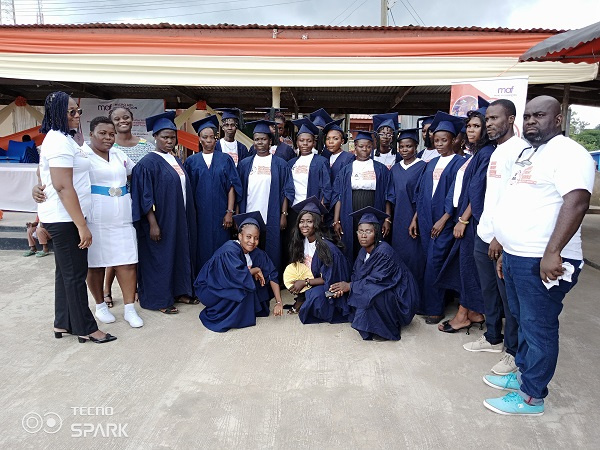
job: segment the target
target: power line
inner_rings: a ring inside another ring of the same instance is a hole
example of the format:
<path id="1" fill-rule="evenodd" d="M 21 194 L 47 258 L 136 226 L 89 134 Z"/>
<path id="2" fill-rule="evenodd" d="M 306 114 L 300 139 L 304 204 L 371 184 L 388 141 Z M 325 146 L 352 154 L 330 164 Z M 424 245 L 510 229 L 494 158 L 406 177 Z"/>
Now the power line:
<path id="1" fill-rule="evenodd" d="M 360 0 L 355 0 L 340 13 L 333 19 L 330 21 L 328 25 L 330 25 L 342 15 L 351 8 L 354 4 L 358 2 Z"/>
<path id="2" fill-rule="evenodd" d="M 402 4 L 403 4 L 405 8 L 413 18 L 415 21 L 418 26 L 419 24 L 419 22 L 415 16 L 407 6 L 404 1 L 405 0 L 400 0 Z"/>
<path id="3" fill-rule="evenodd" d="M 368 0 L 365 0 L 360 4 L 348 15 L 343 19 L 336 24 L 338 25 L 345 21 L 350 17 L 351 17 L 353 13 L 365 4 Z"/>
<path id="4" fill-rule="evenodd" d="M 425 24 L 421 17 L 420 16 L 417 11 L 411 3 L 410 0 L 406 0 L 407 2 L 413 10 L 421 22 L 422 25 L 425 26 Z"/>
<path id="5" fill-rule="evenodd" d="M 310 0 L 294 0 L 292 1 L 281 2 L 277 3 L 265 4 L 253 6 L 237 8 L 231 8 L 218 10 L 204 11 L 198 14 L 205 14 L 223 12 L 261 8 L 273 6 L 278 6 L 291 4 L 298 3 L 303 3 Z M 185 17 L 189 17 L 197 14 L 192 14 L 189 13 L 185 14 L 166 16 L 155 17 L 137 18 L 127 17 L 129 18 L 123 19 L 104 20 L 95 23 L 108 23 L 115 22 L 124 23 L 125 20 L 129 21 L 152 20 L 161 20 L 166 18 Z M 94 22 L 88 21 L 83 22 L 70 22 L 73 24 L 88 24 Z"/>
<path id="6" fill-rule="evenodd" d="M 397 27 L 396 21 L 395 23 L 395 18 L 394 18 L 392 10 L 390 8 L 389 12 L 391 17 L 395 27 L 396 25 Z"/>

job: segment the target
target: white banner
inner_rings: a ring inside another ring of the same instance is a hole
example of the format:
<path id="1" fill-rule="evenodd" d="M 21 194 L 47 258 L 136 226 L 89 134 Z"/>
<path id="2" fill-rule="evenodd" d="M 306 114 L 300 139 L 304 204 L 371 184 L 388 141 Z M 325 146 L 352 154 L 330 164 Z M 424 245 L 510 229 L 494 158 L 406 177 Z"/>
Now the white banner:
<path id="1" fill-rule="evenodd" d="M 99 116 L 107 116 L 110 110 L 117 107 L 126 107 L 133 113 L 133 121 L 132 134 L 136 136 L 141 137 L 153 142 L 152 134 L 146 131 L 145 118 L 164 112 L 164 101 L 161 99 L 121 99 L 105 100 L 89 98 L 79 98 L 79 105 L 83 111 L 83 115 L 81 121 L 81 127 L 85 139 L 89 140 L 89 125 L 92 119 Z"/>
<path id="2" fill-rule="evenodd" d="M 450 114 L 458 116 L 466 116 L 467 112 L 473 110 L 477 109 L 478 95 L 490 102 L 499 99 L 506 99 L 511 100 L 516 106 L 515 131 L 518 136 L 522 136 L 523 115 L 527 97 L 528 81 L 528 77 L 523 77 L 505 77 L 453 82 L 452 89 L 450 107 Z"/>

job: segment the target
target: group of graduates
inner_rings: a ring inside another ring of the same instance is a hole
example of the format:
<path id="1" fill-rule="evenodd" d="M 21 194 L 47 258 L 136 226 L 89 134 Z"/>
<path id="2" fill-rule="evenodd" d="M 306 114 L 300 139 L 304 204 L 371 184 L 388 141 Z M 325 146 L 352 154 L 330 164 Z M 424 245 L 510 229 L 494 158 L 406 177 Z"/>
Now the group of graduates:
<path id="1" fill-rule="evenodd" d="M 435 324 L 443 320 L 446 303 L 456 295 L 471 322 L 483 324 L 483 301 L 473 261 L 473 227 L 467 227 L 470 217 L 482 213 L 487 164 L 494 147 L 485 134 L 485 101 L 480 98 L 480 108 L 464 119 L 441 112 L 419 120 L 421 127 L 400 130 L 398 113 L 373 115 L 373 132 L 355 131 L 353 153 L 343 149 L 348 135 L 341 126 L 344 119 L 334 120 L 323 108 L 293 122 L 297 129 L 295 150 L 282 135 L 286 119 L 279 113 L 273 121 L 265 119 L 245 124 L 253 129 L 253 144 L 250 149 L 235 139 L 244 115 L 238 108 L 222 108 L 221 127 L 217 115 L 210 115 L 192 124 L 199 137 L 199 151 L 182 162 L 171 155 L 177 143 L 175 113 L 167 112 L 146 119 L 147 128 L 154 136 L 156 148 L 136 164 L 131 175 L 132 217 L 138 235 L 138 292 L 141 307 L 176 314 L 175 301 L 205 304 L 199 318 L 206 327 L 217 332 L 255 325 L 257 317 L 269 316 L 271 299 L 275 298 L 274 315 L 298 313 L 302 323 L 351 323 L 364 339 L 399 340 L 401 327 L 410 323 L 415 314 L 424 315 L 427 323 Z M 283 306 L 279 286 L 285 286 L 295 297 L 295 304 Z M 446 320 L 438 329 L 451 333 L 459 330 Z M 418 153 L 420 128 L 426 146 Z"/>

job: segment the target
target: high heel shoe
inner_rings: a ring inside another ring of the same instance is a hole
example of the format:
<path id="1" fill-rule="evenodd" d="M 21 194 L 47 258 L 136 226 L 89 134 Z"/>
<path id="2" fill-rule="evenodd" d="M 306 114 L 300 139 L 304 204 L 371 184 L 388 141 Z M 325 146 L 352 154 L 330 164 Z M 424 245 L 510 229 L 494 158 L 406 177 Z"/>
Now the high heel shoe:
<path id="1" fill-rule="evenodd" d="M 472 326 L 472 324 L 456 329 L 451 326 L 449 322 L 451 321 L 447 320 L 442 323 L 443 327 L 440 331 L 448 333 L 456 333 L 462 330 L 466 329 L 466 334 L 470 336 L 470 329 Z"/>
<path id="2" fill-rule="evenodd" d="M 63 337 L 63 334 L 67 334 L 69 335 L 73 334 L 69 330 L 61 331 L 54 330 L 54 337 L 57 339 L 59 339 Z"/>
<path id="3" fill-rule="evenodd" d="M 479 325 L 479 330 L 483 330 L 483 327 L 485 323 L 485 319 L 481 321 L 474 321 L 470 324 L 473 326 L 475 326 Z"/>
<path id="4" fill-rule="evenodd" d="M 101 339 L 94 338 L 93 336 L 78 336 L 78 339 L 79 343 L 85 343 L 89 341 L 99 344 L 105 343 L 113 341 L 117 339 L 117 337 L 112 335 L 108 333 L 106 333 L 105 337 Z"/>

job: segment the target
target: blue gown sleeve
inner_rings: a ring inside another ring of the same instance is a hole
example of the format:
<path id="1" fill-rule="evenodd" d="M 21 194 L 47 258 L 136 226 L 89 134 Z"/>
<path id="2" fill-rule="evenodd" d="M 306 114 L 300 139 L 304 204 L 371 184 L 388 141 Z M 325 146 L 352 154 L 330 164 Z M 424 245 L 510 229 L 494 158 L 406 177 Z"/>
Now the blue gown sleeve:
<path id="1" fill-rule="evenodd" d="M 352 277 L 351 291 L 350 295 L 356 305 L 357 296 L 362 301 L 360 306 L 365 308 L 371 305 L 373 299 L 384 291 L 397 284 L 401 277 L 398 265 L 392 256 L 385 254 L 377 254 L 370 257 L 366 264 L 370 263 L 371 270 L 365 274 L 361 270 L 356 271 L 360 264 L 355 264 L 355 271 Z M 361 253 L 358 258 L 364 257 L 361 249 Z"/>
<path id="2" fill-rule="evenodd" d="M 290 167 L 286 165 L 284 168 L 283 166 L 281 171 L 280 171 L 282 178 L 283 193 L 285 198 L 287 198 L 290 203 L 289 205 L 290 207 L 295 198 L 295 190 L 291 173 Z"/>
<path id="3" fill-rule="evenodd" d="M 132 193 L 132 218 L 133 222 L 139 221 L 146 216 L 154 204 L 153 176 L 145 165 L 139 163 L 133 167 L 131 181 Z"/>
<path id="4" fill-rule="evenodd" d="M 227 181 L 229 188 L 233 187 L 235 192 L 236 199 L 235 200 L 235 204 L 238 204 L 240 202 L 242 195 L 242 186 L 240 177 L 237 169 L 232 159 L 230 157 L 226 163 L 226 173 Z"/>
<path id="5" fill-rule="evenodd" d="M 253 263 L 253 268 L 257 267 L 261 269 L 266 282 L 267 284 L 270 281 L 278 282 L 278 272 L 273 263 L 269 257 L 266 252 L 258 248 L 249 253 Z"/>
<path id="6" fill-rule="evenodd" d="M 454 208 L 455 209 L 453 204 L 455 187 L 456 183 L 456 178 L 454 178 L 451 185 L 447 195 L 445 199 L 444 206 L 444 211 L 451 216 L 453 216 L 454 212 Z"/>
<path id="7" fill-rule="evenodd" d="M 319 178 L 320 190 L 322 193 L 322 199 L 321 199 L 326 207 L 329 207 L 331 200 L 332 194 L 332 190 L 328 165 L 328 163 L 324 160 L 319 169 Z"/>

